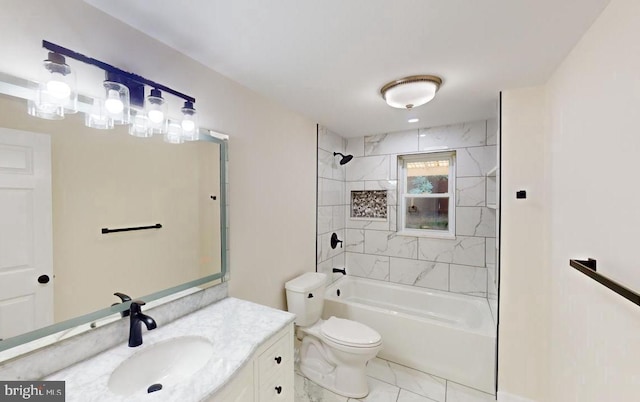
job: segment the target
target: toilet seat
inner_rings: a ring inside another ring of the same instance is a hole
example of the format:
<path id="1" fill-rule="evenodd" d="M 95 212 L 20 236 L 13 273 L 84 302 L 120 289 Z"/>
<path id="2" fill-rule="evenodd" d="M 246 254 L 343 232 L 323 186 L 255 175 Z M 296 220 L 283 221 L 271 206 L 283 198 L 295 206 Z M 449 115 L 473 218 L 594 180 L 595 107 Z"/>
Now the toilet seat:
<path id="1" fill-rule="evenodd" d="M 351 320 L 331 317 L 320 326 L 320 333 L 323 338 L 329 342 L 343 346 L 355 348 L 374 348 L 382 345 L 382 339 L 379 333 L 371 328 L 361 323 Z"/>

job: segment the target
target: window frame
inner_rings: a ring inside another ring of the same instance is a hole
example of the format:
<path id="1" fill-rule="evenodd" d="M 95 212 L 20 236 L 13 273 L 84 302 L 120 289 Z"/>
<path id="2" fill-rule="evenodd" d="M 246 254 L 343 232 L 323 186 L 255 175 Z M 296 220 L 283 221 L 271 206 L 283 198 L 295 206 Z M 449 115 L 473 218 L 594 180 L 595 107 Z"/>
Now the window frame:
<path id="1" fill-rule="evenodd" d="M 410 236 L 439 238 L 452 239 L 456 238 L 455 230 L 456 190 L 456 150 L 451 151 L 444 151 L 426 152 L 414 154 L 398 155 L 397 160 L 398 171 L 397 204 L 397 222 L 398 226 L 396 230 L 398 234 Z M 449 159 L 449 168 L 448 189 L 448 193 L 422 194 L 412 194 L 408 193 L 407 188 L 408 181 L 407 176 L 407 163 L 412 162 L 427 162 L 437 160 L 441 160 L 444 158 Z M 406 228 L 406 218 L 407 198 L 449 198 L 449 208 L 448 215 L 449 221 L 447 230 L 422 229 Z"/>

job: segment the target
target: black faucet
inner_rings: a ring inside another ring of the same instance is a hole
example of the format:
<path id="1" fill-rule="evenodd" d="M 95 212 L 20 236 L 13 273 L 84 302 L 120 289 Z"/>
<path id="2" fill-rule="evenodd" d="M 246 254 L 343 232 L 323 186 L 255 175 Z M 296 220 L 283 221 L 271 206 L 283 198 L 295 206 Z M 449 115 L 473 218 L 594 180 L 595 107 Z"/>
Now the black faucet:
<path id="1" fill-rule="evenodd" d="M 332 272 L 335 273 L 343 273 L 341 274 L 346 275 L 346 268 L 341 269 L 335 268 L 333 268 Z"/>
<path id="2" fill-rule="evenodd" d="M 143 301 L 132 301 L 130 307 L 130 331 L 128 345 L 130 347 L 136 347 L 142 344 L 143 342 L 142 338 L 141 323 L 144 323 L 147 329 L 150 330 L 155 329 L 157 325 L 154 319 L 146 315 L 141 312 L 141 306 L 147 304 Z"/>

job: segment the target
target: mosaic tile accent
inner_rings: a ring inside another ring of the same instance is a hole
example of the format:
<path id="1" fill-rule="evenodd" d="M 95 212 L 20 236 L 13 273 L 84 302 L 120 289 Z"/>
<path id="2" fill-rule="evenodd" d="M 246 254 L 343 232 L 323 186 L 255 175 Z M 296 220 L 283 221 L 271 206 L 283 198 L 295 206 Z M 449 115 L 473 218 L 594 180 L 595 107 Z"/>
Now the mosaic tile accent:
<path id="1" fill-rule="evenodd" d="M 364 218 L 387 219 L 387 190 L 366 190 L 364 191 L 351 191 L 351 218 Z"/>

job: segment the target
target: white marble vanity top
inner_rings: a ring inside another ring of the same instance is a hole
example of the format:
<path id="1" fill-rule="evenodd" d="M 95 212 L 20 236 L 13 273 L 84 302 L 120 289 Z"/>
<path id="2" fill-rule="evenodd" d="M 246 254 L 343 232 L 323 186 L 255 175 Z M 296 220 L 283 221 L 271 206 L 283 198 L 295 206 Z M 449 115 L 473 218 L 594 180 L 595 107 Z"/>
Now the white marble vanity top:
<path id="1" fill-rule="evenodd" d="M 66 401 L 128 401 L 200 401 L 218 390 L 231 379 L 236 372 L 251 358 L 255 349 L 278 331 L 294 320 L 293 314 L 233 298 L 226 298 L 222 300 L 165 325 L 158 321 L 158 329 L 148 331 L 143 327 L 143 345 L 133 348 L 129 347 L 125 342 L 100 354 L 48 376 L 43 380 L 62 380 L 66 382 Z M 182 383 L 150 394 L 143 391 L 133 396 L 120 396 L 111 392 L 107 386 L 110 374 L 127 358 L 146 347 L 167 339 L 189 335 L 195 335 L 205 337 L 213 343 L 215 351 L 214 356 L 198 373 Z"/>

